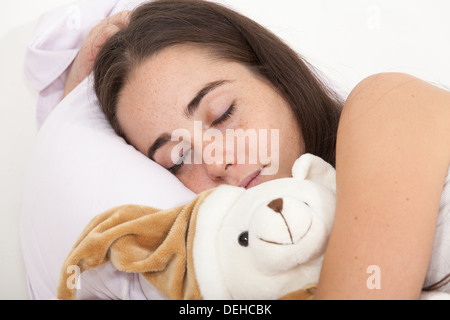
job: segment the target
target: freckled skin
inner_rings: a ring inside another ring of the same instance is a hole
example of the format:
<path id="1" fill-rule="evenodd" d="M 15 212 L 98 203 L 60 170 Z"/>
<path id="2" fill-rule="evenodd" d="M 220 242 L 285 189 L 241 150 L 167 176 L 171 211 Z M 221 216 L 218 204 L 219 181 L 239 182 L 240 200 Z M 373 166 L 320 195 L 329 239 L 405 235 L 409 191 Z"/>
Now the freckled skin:
<path id="1" fill-rule="evenodd" d="M 152 143 L 163 133 L 171 133 L 178 129 L 187 129 L 194 140 L 194 121 L 202 121 L 204 131 L 233 104 L 236 109 L 228 120 L 216 127 L 225 135 L 226 129 L 255 129 L 279 130 L 279 140 L 274 147 L 270 145 L 270 136 L 267 137 L 267 149 L 274 152 L 270 156 L 271 165 L 279 167 L 275 174 L 263 175 L 260 182 L 283 177 L 290 177 L 293 163 L 304 151 L 304 142 L 291 110 L 287 103 L 268 83 L 240 64 L 211 58 L 206 50 L 191 46 L 181 45 L 166 49 L 146 61 L 133 72 L 122 92 L 118 104 L 118 119 L 124 131 L 131 142 L 138 150 L 145 154 Z M 234 154 L 235 162 L 225 163 L 226 155 L 229 151 L 224 147 L 223 164 L 186 164 L 177 172 L 177 177 L 189 188 L 196 193 L 223 184 L 238 185 L 247 177 L 264 166 L 261 162 L 238 164 L 236 160 L 238 149 Z M 187 105 L 206 84 L 224 79 L 228 82 L 213 90 L 202 99 L 199 107 L 191 119 L 187 119 L 184 112 Z M 171 151 L 177 143 L 172 141 L 155 152 L 154 160 L 166 168 L 172 168 Z M 259 138 L 257 143 L 250 144 L 247 139 L 246 152 L 256 151 L 260 143 Z M 203 142 L 204 149 L 209 142 Z"/>

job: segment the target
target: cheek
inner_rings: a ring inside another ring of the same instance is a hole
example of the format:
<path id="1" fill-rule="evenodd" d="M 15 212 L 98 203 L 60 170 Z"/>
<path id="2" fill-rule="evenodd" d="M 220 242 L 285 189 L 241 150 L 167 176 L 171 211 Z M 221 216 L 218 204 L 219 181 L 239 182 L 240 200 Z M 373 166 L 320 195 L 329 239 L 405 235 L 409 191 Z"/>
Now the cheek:
<path id="1" fill-rule="evenodd" d="M 290 154 L 299 154 L 303 143 L 299 128 L 292 118 L 282 115 L 274 113 L 269 113 L 265 114 L 260 114 L 241 123 L 244 130 L 254 130 L 254 134 L 258 143 L 250 144 L 248 148 L 255 148 L 263 146 L 267 147 L 267 153 L 276 152 Z M 282 110 L 283 113 L 289 114 L 289 110 Z"/>
<path id="2" fill-rule="evenodd" d="M 271 116 L 266 120 L 270 121 L 271 130 L 268 130 L 266 141 L 268 150 L 273 161 L 278 162 L 280 172 L 284 174 L 290 174 L 292 166 L 299 156 L 304 153 L 304 144 L 299 127 L 292 114 L 292 111 L 286 106 L 282 106 L 280 113 L 271 113 Z"/>
<path id="3" fill-rule="evenodd" d="M 203 169 L 201 165 L 188 165 L 184 170 L 184 172 L 180 173 L 177 177 L 183 184 L 185 186 L 192 191 L 197 194 L 209 189 L 217 186 L 208 176 Z"/>

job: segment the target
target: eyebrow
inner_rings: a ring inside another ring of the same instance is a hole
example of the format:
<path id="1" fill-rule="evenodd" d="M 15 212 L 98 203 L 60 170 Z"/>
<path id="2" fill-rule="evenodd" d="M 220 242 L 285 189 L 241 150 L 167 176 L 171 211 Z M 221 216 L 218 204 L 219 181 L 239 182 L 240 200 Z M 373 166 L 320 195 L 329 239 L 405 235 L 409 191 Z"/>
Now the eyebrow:
<path id="1" fill-rule="evenodd" d="M 192 117 L 197 110 L 202 100 L 207 94 L 221 86 L 225 84 L 231 82 L 227 80 L 220 80 L 209 83 L 200 90 L 196 95 L 188 104 L 184 112 L 185 116 L 189 119 Z M 155 141 L 149 148 L 147 152 L 147 157 L 154 161 L 154 156 L 157 150 L 162 147 L 166 144 L 171 141 L 171 135 L 167 133 L 164 133 L 158 137 Z"/>

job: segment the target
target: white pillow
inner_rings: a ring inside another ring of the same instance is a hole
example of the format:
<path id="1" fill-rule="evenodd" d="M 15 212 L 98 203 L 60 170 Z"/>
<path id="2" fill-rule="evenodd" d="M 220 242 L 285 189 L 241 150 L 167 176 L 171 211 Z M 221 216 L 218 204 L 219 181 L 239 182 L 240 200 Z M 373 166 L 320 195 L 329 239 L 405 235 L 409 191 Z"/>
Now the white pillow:
<path id="1" fill-rule="evenodd" d="M 47 299 L 55 297 L 55 289 L 63 261 L 82 230 L 94 216 L 110 208 L 125 204 L 140 204 L 163 208 L 173 207 L 190 201 L 194 194 L 183 186 L 178 180 L 165 169 L 153 162 L 116 135 L 99 108 L 92 88 L 92 78 L 88 78 L 66 97 L 49 116 L 39 131 L 31 157 L 24 193 L 22 209 L 21 232 L 23 252 L 29 280 L 32 298 Z"/>

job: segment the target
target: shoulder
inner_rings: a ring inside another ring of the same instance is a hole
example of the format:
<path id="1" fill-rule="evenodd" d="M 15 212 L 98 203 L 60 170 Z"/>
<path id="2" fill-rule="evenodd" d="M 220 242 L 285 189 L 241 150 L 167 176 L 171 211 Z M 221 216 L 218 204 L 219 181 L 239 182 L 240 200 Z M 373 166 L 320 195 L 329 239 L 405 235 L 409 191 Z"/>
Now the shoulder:
<path id="1" fill-rule="evenodd" d="M 370 76 L 361 81 L 351 92 L 344 106 L 338 134 L 342 138 L 346 133 L 355 134 L 363 133 L 380 138 L 397 136 L 410 137 L 418 137 L 422 139 L 431 139 L 435 141 L 439 140 L 439 147 L 449 151 L 446 157 L 450 157 L 450 126 L 449 122 L 450 116 L 450 92 L 413 76 L 401 73 L 382 73 Z"/>
<path id="2" fill-rule="evenodd" d="M 402 188 L 410 193 L 420 194 L 424 188 L 429 191 L 428 199 L 439 199 L 442 191 L 442 186 L 450 164 L 450 93 L 413 76 L 397 73 L 372 75 L 357 85 L 348 98 L 342 113 L 337 135 L 336 158 L 337 177 L 346 179 L 338 181 L 353 181 L 347 187 L 355 192 L 364 186 L 357 186 L 355 180 L 373 187 L 370 192 L 376 192 L 377 188 L 390 182 L 397 188 Z M 386 198 L 398 193 L 395 188 L 385 194 Z M 391 206 L 401 210 L 403 205 L 398 203 Z"/>
<path id="3" fill-rule="evenodd" d="M 433 107 L 437 113 L 450 113 L 450 92 L 429 83 L 416 77 L 402 73 L 379 73 L 368 77 L 359 82 L 351 92 L 344 106 L 344 112 L 352 108 L 357 108 L 366 111 L 373 107 L 379 107 L 387 103 L 392 111 L 404 107 L 404 109 L 410 111 L 415 107 L 419 106 L 421 110 L 426 110 Z M 408 102 L 408 106 L 403 104 Z"/>
<path id="4" fill-rule="evenodd" d="M 413 76 L 403 73 L 380 73 L 371 75 L 360 81 L 350 93 L 349 100 L 352 100 L 356 98 L 361 97 L 362 94 L 367 95 L 379 95 L 386 94 L 390 90 L 397 88 L 401 90 L 401 86 L 407 85 L 409 83 L 416 82 L 421 80 Z"/>
<path id="5" fill-rule="evenodd" d="M 371 76 L 365 79 L 354 88 L 344 106 L 338 130 L 336 150 L 336 169 L 337 201 L 335 219 L 323 265 L 318 293 L 318 297 L 383 298 L 405 299 L 418 296 L 424 281 L 431 253 L 438 210 L 443 186 L 450 162 L 450 93 L 419 79 L 405 74 L 390 73 Z M 383 290 L 367 290 L 367 266 L 378 265 L 383 273 Z"/>

